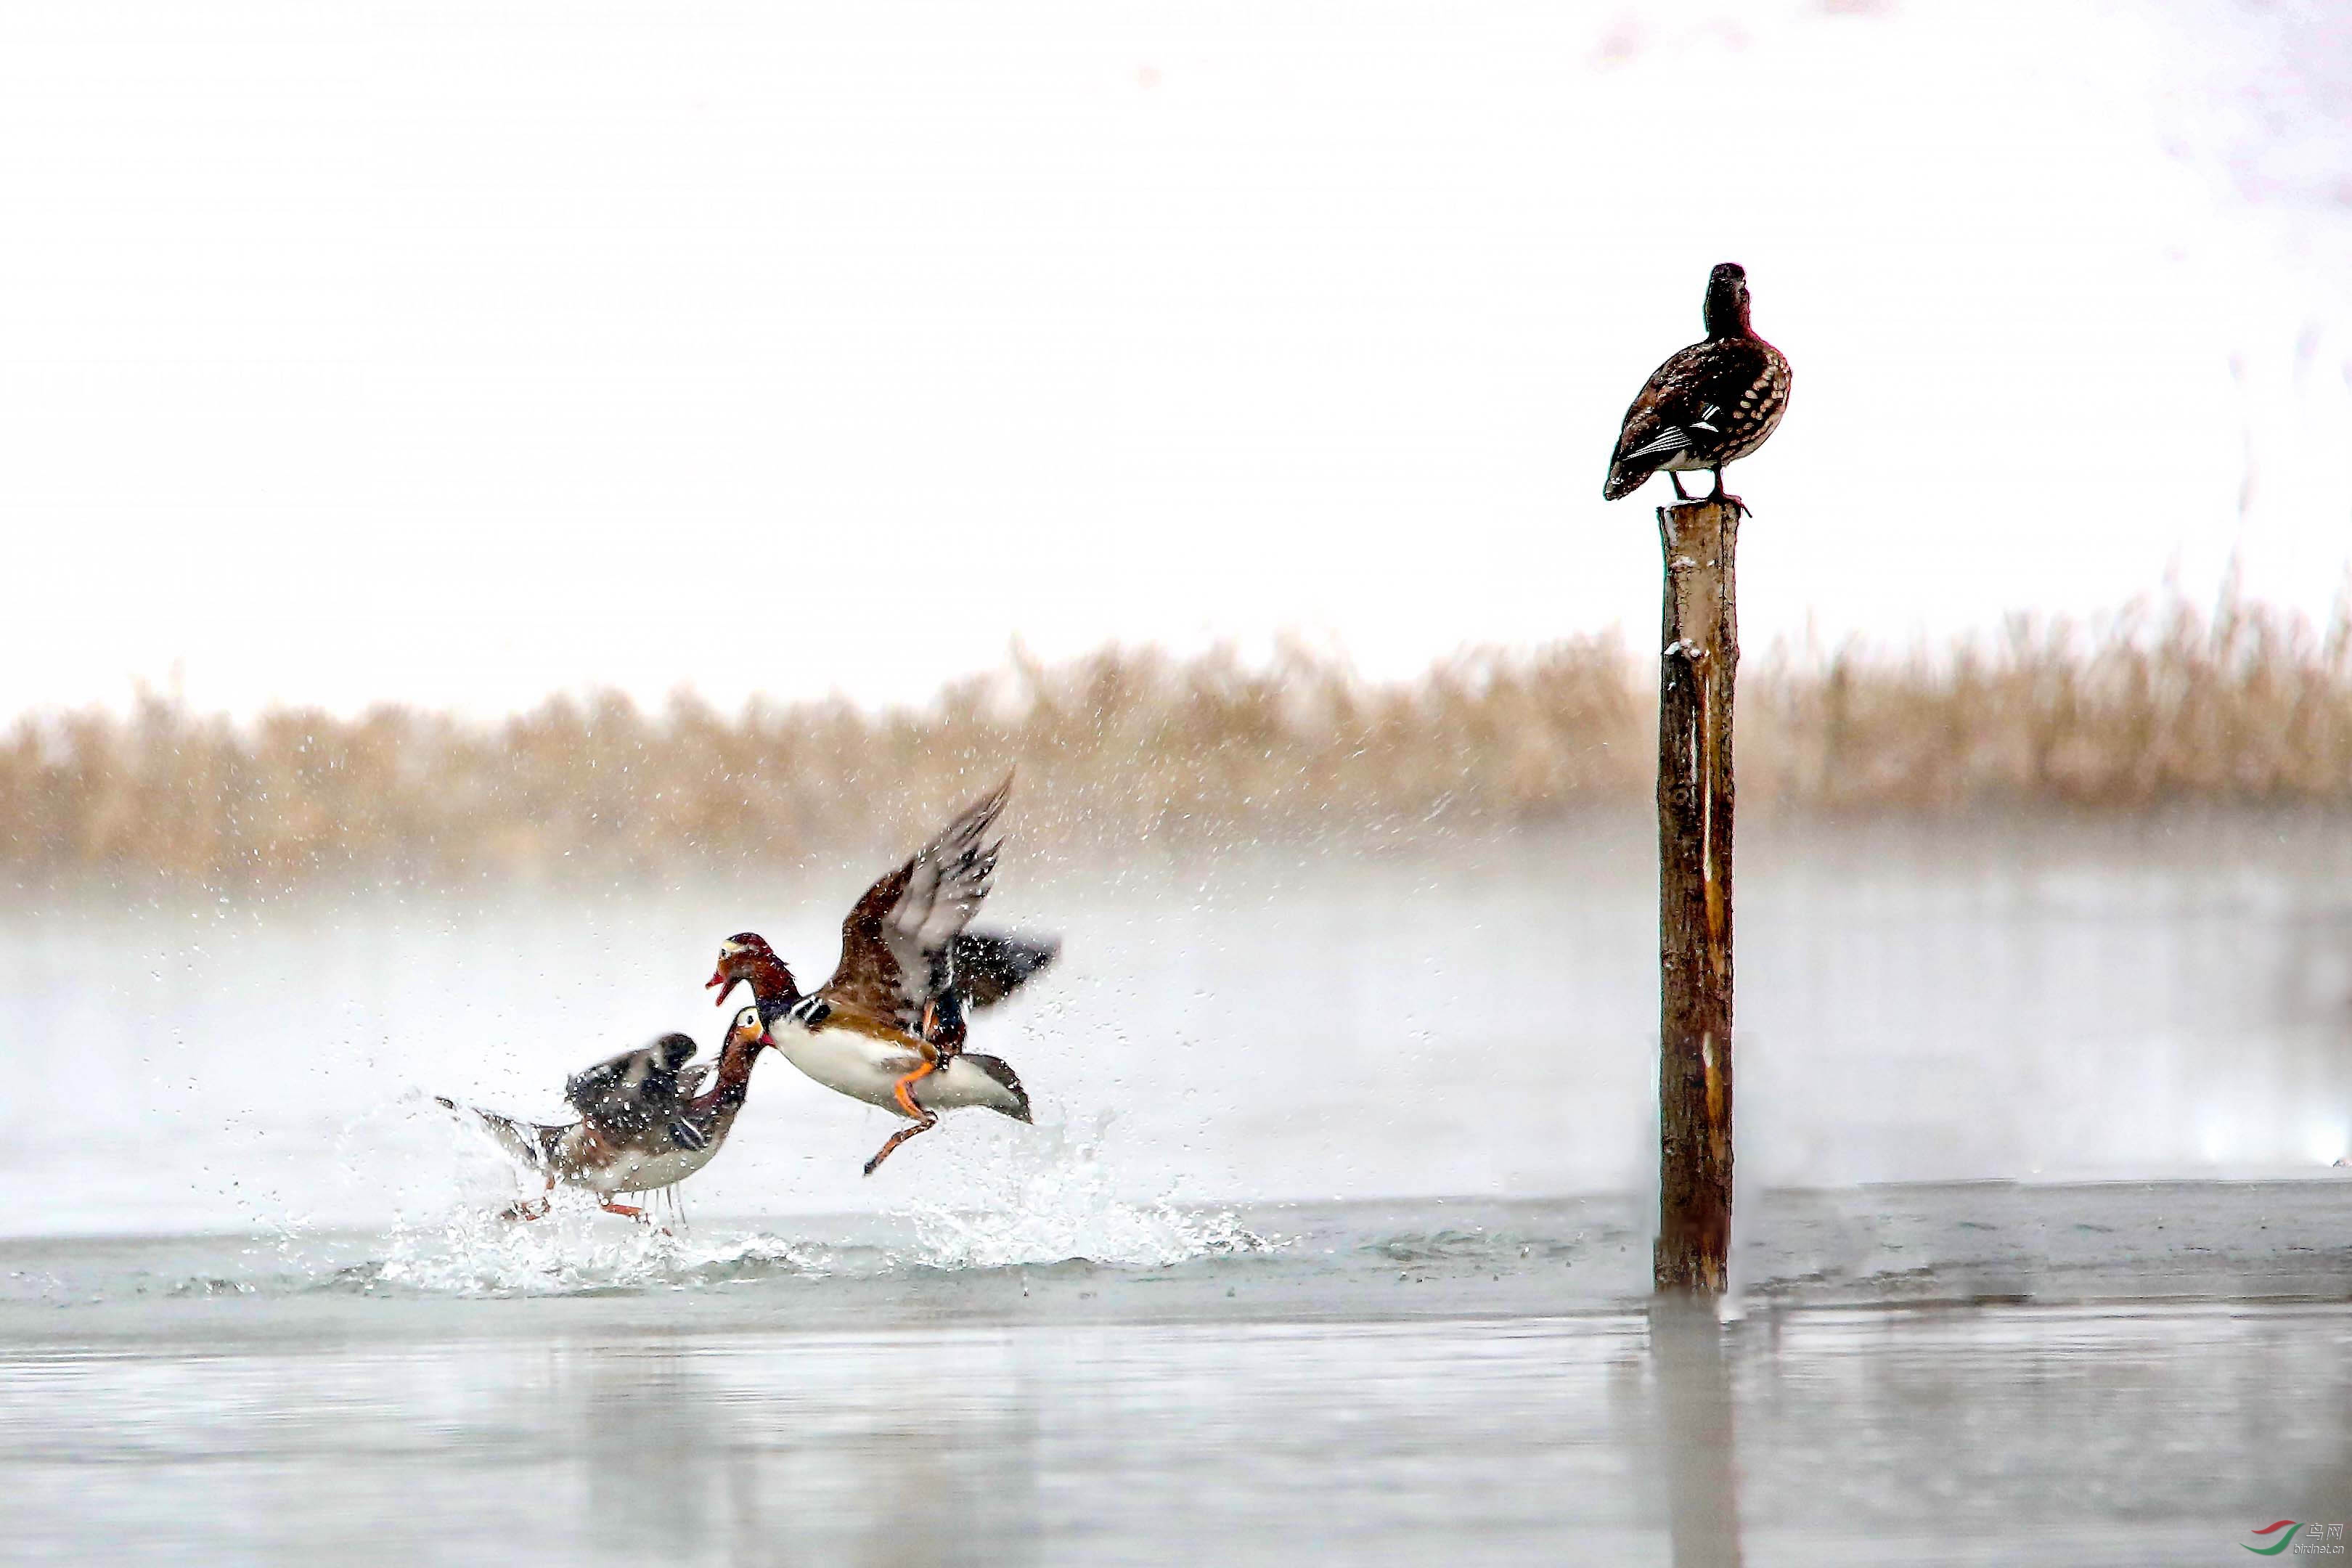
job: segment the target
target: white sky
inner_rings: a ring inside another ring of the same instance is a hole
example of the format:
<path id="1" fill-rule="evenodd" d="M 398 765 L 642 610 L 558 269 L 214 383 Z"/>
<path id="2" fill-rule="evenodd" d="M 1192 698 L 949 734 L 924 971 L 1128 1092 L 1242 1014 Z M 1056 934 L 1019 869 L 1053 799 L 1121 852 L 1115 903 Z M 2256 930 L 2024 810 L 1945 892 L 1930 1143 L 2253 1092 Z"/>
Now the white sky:
<path id="1" fill-rule="evenodd" d="M 2238 551 L 2252 591 L 2324 615 L 2352 559 L 2352 49 L 2324 7 L 1908 0 L 1818 5 L 994 3 L 423 5 L 0 3 L 0 708 L 122 701 L 180 661 L 200 707 L 401 699 L 492 714 L 578 685 L 899 700 L 1003 660 L 1013 637 L 1052 658 L 1112 640 L 1257 646 L 1289 629 L 1397 674 L 1462 645 L 1654 625 L 1654 493 L 1610 507 L 1598 495 L 1618 416 L 1652 365 L 1696 335 L 1706 267 L 1738 258 L 1798 380 L 1781 434 L 1734 478 L 1755 508 L 1742 558 L 1744 633 L 1902 641 L 2031 608 L 2091 610 L 2178 580 L 2202 593 Z"/>

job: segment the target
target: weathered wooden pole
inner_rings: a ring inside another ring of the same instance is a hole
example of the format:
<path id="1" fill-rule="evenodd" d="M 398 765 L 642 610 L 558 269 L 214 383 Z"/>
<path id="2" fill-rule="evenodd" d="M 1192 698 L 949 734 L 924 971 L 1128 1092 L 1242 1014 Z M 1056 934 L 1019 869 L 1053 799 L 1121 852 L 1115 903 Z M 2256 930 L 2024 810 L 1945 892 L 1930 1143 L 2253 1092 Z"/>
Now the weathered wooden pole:
<path id="1" fill-rule="evenodd" d="M 1665 563 L 1657 792 L 1660 830 L 1661 1135 L 1660 1225 L 1653 1258 L 1656 1289 L 1718 1293 L 1726 1289 L 1732 1207 L 1733 830 L 1734 823 L 1733 709 L 1738 659 L 1734 558 L 1739 513 L 1737 502 L 1682 501 L 1657 511 Z"/>

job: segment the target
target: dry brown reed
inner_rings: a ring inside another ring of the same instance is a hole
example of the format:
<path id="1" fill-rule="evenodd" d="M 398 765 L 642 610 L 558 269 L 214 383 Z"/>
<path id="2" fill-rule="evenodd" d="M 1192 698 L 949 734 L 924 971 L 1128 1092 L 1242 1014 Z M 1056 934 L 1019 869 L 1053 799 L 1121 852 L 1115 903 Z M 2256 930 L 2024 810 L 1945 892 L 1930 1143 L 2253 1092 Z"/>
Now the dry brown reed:
<path id="1" fill-rule="evenodd" d="M 96 711 L 21 720 L 0 749 L 0 863 L 19 887 L 84 882 L 272 889 L 323 880 L 447 888 L 576 875 L 659 877 L 865 851 L 908 836 L 1017 763 L 1023 827 L 1070 854 L 1265 839 L 1398 837 L 1640 805 L 1652 787 L 1654 669 L 1612 638 L 1578 638 L 1527 652 L 1468 651 L 1405 683 L 1368 683 L 1341 663 L 1289 647 L 1265 666 L 1117 647 L 1050 669 L 1017 655 L 1009 672 L 952 684 L 925 709 L 872 713 L 838 703 L 754 705 L 732 719 L 683 696 L 655 715 L 614 694 L 558 699 L 493 727 L 387 706 L 353 720 L 289 710 L 239 725 L 148 697 L 126 718 Z M 2210 613 L 2179 601 L 2137 607 L 2092 625 L 2019 616 L 1999 636 L 1903 658 L 1768 649 L 1742 671 L 1742 805 L 1774 811 L 1957 812 L 2024 806 L 2126 813 L 2171 804 L 2352 809 L 2352 616 L 2340 610 L 2326 630 L 2229 595 Z"/>

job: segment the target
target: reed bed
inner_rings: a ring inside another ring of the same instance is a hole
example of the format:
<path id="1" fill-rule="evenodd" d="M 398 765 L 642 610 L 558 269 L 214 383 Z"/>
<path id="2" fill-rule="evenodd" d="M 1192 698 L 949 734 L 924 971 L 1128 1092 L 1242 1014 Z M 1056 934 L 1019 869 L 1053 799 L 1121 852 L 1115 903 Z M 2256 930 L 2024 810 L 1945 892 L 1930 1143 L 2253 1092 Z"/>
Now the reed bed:
<path id="1" fill-rule="evenodd" d="M 355 719 L 285 710 L 240 724 L 148 698 L 126 716 L 93 711 L 20 719 L 0 749 L 0 861 L 18 887 L 89 882 L 251 889 L 332 881 L 425 888 L 769 867 L 896 846 L 1017 763 L 1024 836 L 1070 855 L 1269 839 L 1383 842 L 1641 805 L 1653 785 L 1655 668 L 1614 637 L 1583 637 L 1530 650 L 1469 650 L 1406 682 L 1367 682 L 1340 661 L 1289 647 L 1267 664 L 1118 647 L 1051 668 L 1017 656 L 1008 670 L 952 684 L 922 709 L 872 712 L 837 702 L 752 706 L 730 718 L 685 696 L 652 713 L 614 693 L 557 699 L 495 725 L 385 706 Z M 1997 635 L 1895 658 L 1863 649 L 1752 651 L 1742 672 L 1740 784 L 1748 812 L 1944 814 L 2020 808 L 2122 814 L 2176 805 L 2352 811 L 2352 613 L 2322 627 L 2228 595 L 2211 610 L 2173 600 L 2086 623 L 2018 616 Z"/>

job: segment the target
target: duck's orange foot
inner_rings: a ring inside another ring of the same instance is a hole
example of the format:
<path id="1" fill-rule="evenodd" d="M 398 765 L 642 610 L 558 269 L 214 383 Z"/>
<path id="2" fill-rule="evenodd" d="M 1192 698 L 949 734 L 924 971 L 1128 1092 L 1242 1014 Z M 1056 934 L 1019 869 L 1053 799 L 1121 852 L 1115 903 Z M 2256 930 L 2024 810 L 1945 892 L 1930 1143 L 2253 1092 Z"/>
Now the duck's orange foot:
<path id="1" fill-rule="evenodd" d="M 607 1200 L 601 1204 L 603 1211 L 633 1219 L 641 1224 L 650 1224 L 643 1208 L 619 1204 Z"/>
<path id="2" fill-rule="evenodd" d="M 893 1134 L 875 1155 L 865 1164 L 863 1173 L 869 1177 L 889 1155 L 904 1142 L 929 1130 L 938 1123 L 936 1115 L 925 1111 L 919 1121 Z"/>
<path id="3" fill-rule="evenodd" d="M 894 1095 L 898 1103 L 915 1124 L 896 1132 L 865 1165 L 863 1173 L 869 1177 L 899 1144 L 936 1125 L 938 1116 L 914 1100 L 911 1089 L 916 1083 L 937 1069 L 937 1059 L 929 1060 L 898 1079 L 894 1085 Z"/>

